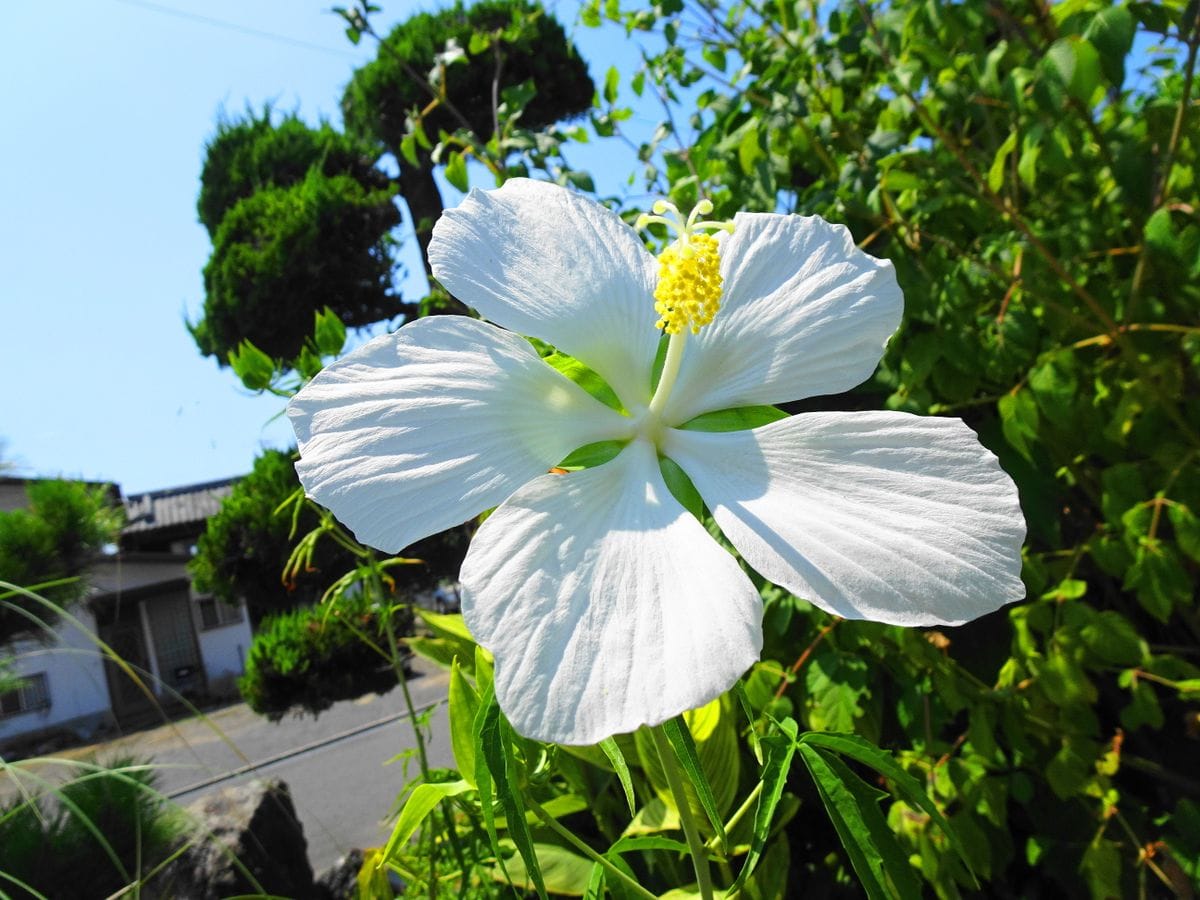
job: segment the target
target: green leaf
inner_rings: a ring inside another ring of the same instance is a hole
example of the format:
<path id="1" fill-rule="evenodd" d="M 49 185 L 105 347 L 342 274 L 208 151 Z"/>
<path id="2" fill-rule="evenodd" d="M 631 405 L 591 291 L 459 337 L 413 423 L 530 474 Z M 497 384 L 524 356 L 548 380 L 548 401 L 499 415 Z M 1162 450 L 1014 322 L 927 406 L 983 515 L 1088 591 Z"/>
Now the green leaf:
<path id="1" fill-rule="evenodd" d="M 1016 147 L 1017 139 L 1017 134 L 1014 129 L 996 151 L 987 176 L 987 182 L 990 189 L 993 193 L 998 193 L 1003 185 L 1006 164 L 1009 156 Z"/>
<path id="2" fill-rule="evenodd" d="M 478 760 L 482 757 L 486 762 L 487 776 L 504 811 L 508 833 L 525 865 L 521 874 L 531 880 L 541 900 L 546 900 L 546 891 L 514 770 L 517 764 L 512 752 L 510 730 L 492 694 L 487 705 L 481 705 L 478 721 L 476 749 L 477 761 L 477 776 L 482 802 L 484 798 L 483 779 L 479 775 Z M 495 819 L 485 810 L 485 824 L 491 839 L 497 827 Z M 494 845 L 499 859 L 498 846 Z"/>
<path id="3" fill-rule="evenodd" d="M 753 429 L 788 417 L 788 413 L 773 406 L 750 406 L 720 410 L 702 414 L 678 426 L 681 429 L 708 432 L 726 432 Z"/>
<path id="4" fill-rule="evenodd" d="M 330 356 L 340 354 L 345 344 L 346 334 L 346 328 L 342 321 L 330 307 L 326 306 L 323 311 L 315 313 L 314 342 L 321 355 Z"/>
<path id="5" fill-rule="evenodd" d="M 452 660 L 449 689 L 448 712 L 452 748 L 458 769 L 465 779 L 474 786 L 476 765 L 474 735 L 474 724 L 480 705 L 478 694 L 465 677 L 459 661 L 457 657 Z"/>
<path id="6" fill-rule="evenodd" d="M 1176 503 L 1168 506 L 1167 511 L 1169 520 L 1174 530 L 1175 540 L 1180 550 L 1194 561 L 1200 562 L 1200 521 L 1189 508 L 1181 504 Z"/>
<path id="7" fill-rule="evenodd" d="M 816 731 L 850 732 L 865 712 L 865 702 L 871 695 L 868 663 L 859 654 L 839 652 L 825 643 L 811 657 L 803 673 L 806 695 L 806 717 L 808 727 Z"/>
<path id="8" fill-rule="evenodd" d="M 620 74 L 616 66 L 610 66 L 606 73 L 603 91 L 603 95 L 606 102 L 611 105 L 615 103 L 618 98 L 619 92 L 619 88 Z"/>
<path id="9" fill-rule="evenodd" d="M 702 498 L 690 478 L 679 465 L 667 457 L 659 457 L 659 463 L 660 471 L 668 488 L 677 501 L 689 512 L 698 519 L 702 519 L 704 507 Z"/>
<path id="10" fill-rule="evenodd" d="M 1178 239 L 1173 225 L 1171 213 L 1165 206 L 1157 210 L 1148 218 L 1144 227 L 1144 240 L 1147 247 L 1159 253 L 1174 257 L 1179 255 Z"/>
<path id="11" fill-rule="evenodd" d="M 1135 666 L 1145 661 L 1148 652 L 1148 648 L 1133 625 L 1126 618 L 1116 611 L 1106 610 L 1098 613 L 1095 619 L 1080 630 L 1080 636 L 1084 643 L 1100 662 L 1110 665 Z"/>
<path id="12" fill-rule="evenodd" d="M 857 735 L 808 732 L 799 738 L 800 743 L 813 745 L 837 752 L 869 767 L 889 780 L 896 791 L 905 802 L 924 811 L 940 831 L 945 835 L 951 846 L 970 870 L 971 864 L 965 848 L 946 819 L 918 780 L 902 768 L 891 755 Z"/>
<path id="13" fill-rule="evenodd" d="M 760 130 L 755 126 L 754 128 L 748 128 L 742 136 L 738 144 L 737 151 L 739 163 L 744 173 L 749 174 L 755 172 L 755 163 L 766 155 L 761 143 L 762 139 Z"/>
<path id="14" fill-rule="evenodd" d="M 1099 54 L 1090 41 L 1074 35 L 1056 41 L 1044 58 L 1049 72 L 1056 78 L 1067 94 L 1088 108 L 1099 84 L 1101 71 Z"/>
<path id="15" fill-rule="evenodd" d="M 626 760 L 617 743 L 613 737 L 608 737 L 599 743 L 599 747 L 606 755 L 619 779 L 625 794 L 631 817 L 636 814 L 636 802 L 629 769 Z"/>
<path id="16" fill-rule="evenodd" d="M 635 835 L 622 837 L 610 847 L 606 854 L 617 854 L 634 851 L 659 850 L 681 853 L 688 853 L 689 849 L 686 844 L 677 840 L 654 835 Z"/>
<path id="17" fill-rule="evenodd" d="M 443 799 L 460 795 L 474 788 L 465 780 L 444 783 L 426 783 L 418 785 L 410 794 L 397 820 L 382 855 L 385 860 L 391 859 L 394 853 L 408 842 L 424 820 Z"/>
<path id="18" fill-rule="evenodd" d="M 1192 589 L 1191 581 L 1172 548 L 1159 541 L 1148 542 L 1138 549 L 1136 559 L 1126 575 L 1124 587 L 1136 591 L 1139 602 L 1152 615 L 1161 622 L 1167 622 L 1175 605 L 1184 605 L 1190 602 Z"/>
<path id="19" fill-rule="evenodd" d="M 899 846 L 878 806 L 882 794 L 864 783 L 832 753 L 826 752 L 808 743 L 798 743 L 798 749 L 816 784 L 818 792 L 865 891 L 872 900 L 920 900 L 921 890 L 906 856 Z"/>
<path id="20" fill-rule="evenodd" d="M 723 48 L 718 45 L 705 43 L 701 50 L 702 58 L 706 61 L 714 68 L 720 72 L 725 72 L 727 63 L 726 54 Z"/>
<path id="21" fill-rule="evenodd" d="M 537 861 L 537 869 L 531 873 L 523 859 L 519 856 L 509 860 L 506 873 L 498 867 L 492 870 L 495 881 L 508 882 L 525 891 L 540 890 L 539 884 L 552 893 L 559 895 L 577 897 L 585 896 L 594 864 L 589 860 L 557 845 L 537 843 L 531 846 Z"/>
<path id="22" fill-rule="evenodd" d="M 447 181 L 458 190 L 465 193 L 469 190 L 469 179 L 464 156 L 461 152 L 452 151 L 446 163 L 444 174 Z"/>
<path id="23" fill-rule="evenodd" d="M 1118 4 L 1103 9 L 1092 19 L 1083 35 L 1096 47 L 1100 57 L 1100 66 L 1107 80 L 1115 87 L 1121 88 L 1125 75 L 1125 59 L 1132 48 L 1135 32 L 1135 23 L 1132 15 L 1126 5 Z"/>
<path id="24" fill-rule="evenodd" d="M 1024 186 L 1030 190 L 1035 190 L 1037 181 L 1038 161 L 1041 154 L 1041 142 L 1045 127 L 1039 123 L 1034 125 L 1024 134 L 1017 168 L 1018 176 Z"/>
<path id="25" fill-rule="evenodd" d="M 727 843 L 722 817 L 715 800 L 711 785 L 702 767 L 691 732 L 682 716 L 676 716 L 666 722 L 661 726 L 685 774 L 695 790 L 701 806 L 705 812 L 712 828 L 722 845 Z"/>
<path id="26" fill-rule="evenodd" d="M 257 391 L 265 390 L 269 386 L 276 371 L 275 363 L 271 358 L 248 340 L 242 340 L 237 349 L 229 352 L 229 360 L 231 368 L 247 389 Z"/>
<path id="27" fill-rule="evenodd" d="M 402 139 L 400 145 L 401 154 L 404 160 L 410 165 L 415 167 L 420 165 L 419 159 L 417 153 L 417 139 L 415 134 L 410 133 L 405 135 Z"/>
<path id="28" fill-rule="evenodd" d="M 798 727 L 795 721 L 789 718 L 779 722 L 780 731 L 766 736 L 762 740 L 765 750 L 765 762 L 761 776 L 762 789 L 754 817 L 751 844 L 742 868 L 729 893 L 734 895 L 753 873 L 763 852 L 774 819 L 775 811 L 783 792 L 797 745 L 796 740 Z"/>
<path id="29" fill-rule="evenodd" d="M 998 402 L 998 411 L 1000 415 L 1003 434 L 1010 446 L 1027 459 L 1033 461 L 1033 449 L 1038 439 L 1038 408 L 1030 390 L 1018 390 L 1002 396 Z"/>

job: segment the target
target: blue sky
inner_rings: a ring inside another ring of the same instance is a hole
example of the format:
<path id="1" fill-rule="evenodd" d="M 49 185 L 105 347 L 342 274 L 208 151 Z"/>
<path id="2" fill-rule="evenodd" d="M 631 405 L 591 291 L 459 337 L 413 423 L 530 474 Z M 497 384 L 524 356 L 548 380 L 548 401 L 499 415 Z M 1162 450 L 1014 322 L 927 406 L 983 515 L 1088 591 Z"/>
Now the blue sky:
<path id="1" fill-rule="evenodd" d="M 127 493 L 192 483 L 244 473 L 262 446 L 285 446 L 292 438 L 278 399 L 249 395 L 229 372 L 200 356 L 184 326 L 185 315 L 196 316 L 203 298 L 201 272 L 210 250 L 207 234 L 196 220 L 195 203 L 204 145 L 221 110 L 234 114 L 269 101 L 312 122 L 323 116 L 337 123 L 338 98 L 353 69 L 373 56 L 373 40 L 354 48 L 326 4 L 304 0 L 91 0 L 53 7 L 35 3 L 7 4 L 0 36 L 0 85 L 4 85 L 5 122 L 0 140 L 0 459 L 17 465 L 19 474 L 117 481 Z M 601 34 L 573 26 L 577 5 L 558 6 L 559 21 L 574 31 L 598 81 L 618 50 L 627 63 L 638 57 L 616 30 Z M 623 147 L 612 140 L 572 154 L 574 166 L 606 165 L 594 173 L 601 189 L 615 193 L 635 164 Z M 385 3 L 376 25 L 382 30 L 433 3 Z"/>

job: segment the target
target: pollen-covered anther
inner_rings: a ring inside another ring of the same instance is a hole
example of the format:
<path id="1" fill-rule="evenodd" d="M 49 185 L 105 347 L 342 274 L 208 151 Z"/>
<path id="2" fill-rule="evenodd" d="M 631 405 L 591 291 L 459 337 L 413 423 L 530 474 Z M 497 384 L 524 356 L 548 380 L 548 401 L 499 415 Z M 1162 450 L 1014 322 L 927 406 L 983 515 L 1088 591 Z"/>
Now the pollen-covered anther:
<path id="1" fill-rule="evenodd" d="M 656 311 L 660 317 L 656 325 L 668 334 L 679 334 L 686 328 L 694 334 L 712 321 L 719 308 L 722 289 L 718 241 L 711 235 L 688 235 L 686 244 L 676 243 L 664 250 L 659 257 L 659 281 L 654 293 Z"/>

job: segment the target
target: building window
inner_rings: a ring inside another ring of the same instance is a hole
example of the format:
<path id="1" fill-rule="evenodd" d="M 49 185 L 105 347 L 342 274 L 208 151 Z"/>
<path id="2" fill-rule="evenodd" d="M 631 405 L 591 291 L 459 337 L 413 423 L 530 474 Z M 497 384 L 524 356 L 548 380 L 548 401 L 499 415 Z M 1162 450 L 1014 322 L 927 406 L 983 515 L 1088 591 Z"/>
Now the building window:
<path id="1" fill-rule="evenodd" d="M 198 600 L 202 630 L 209 630 L 231 624 L 240 623 L 243 619 L 241 604 L 236 606 L 213 597 L 208 597 Z"/>
<path id="2" fill-rule="evenodd" d="M 0 694 L 0 718 L 12 716 L 27 712 L 49 708 L 51 704 L 46 673 L 19 676 L 20 683 L 17 688 Z"/>

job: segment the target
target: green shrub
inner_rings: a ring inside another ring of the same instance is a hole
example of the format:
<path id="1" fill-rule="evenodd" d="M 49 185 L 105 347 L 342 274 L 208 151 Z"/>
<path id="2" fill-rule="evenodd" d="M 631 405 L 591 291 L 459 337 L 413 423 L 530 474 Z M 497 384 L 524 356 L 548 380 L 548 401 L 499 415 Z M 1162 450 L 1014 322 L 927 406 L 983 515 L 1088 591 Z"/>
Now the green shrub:
<path id="1" fill-rule="evenodd" d="M 295 540 L 290 535 L 295 521 L 296 540 L 318 525 L 317 513 L 305 505 L 294 520 L 292 507 L 275 512 L 301 488 L 294 469 L 292 451 L 265 450 L 255 461 L 252 472 L 238 482 L 215 516 L 211 517 L 197 543 L 197 554 L 188 566 L 196 588 L 234 604 L 245 598 L 253 622 L 258 622 L 264 615 L 316 603 L 330 584 L 354 564 L 354 556 L 331 541 L 319 541 L 310 566 L 285 585 L 282 577 Z"/>
<path id="2" fill-rule="evenodd" d="M 238 682 L 244 701 L 256 712 L 276 721 L 291 710 L 316 716 L 337 701 L 355 698 L 371 692 L 386 692 L 397 684 L 397 675 L 390 654 L 387 616 L 391 617 L 392 634 L 397 637 L 411 633 L 412 617 L 406 607 L 378 603 L 365 593 L 343 597 L 334 604 L 326 604 L 266 617 L 260 625 L 247 655 L 246 672 Z"/>
<path id="3" fill-rule="evenodd" d="M 110 491 L 107 487 L 60 480 L 30 481 L 26 486 L 29 508 L 0 512 L 0 580 L 26 587 L 66 578 L 78 578 L 96 553 L 107 543 L 117 539 L 123 519 L 123 509 L 112 504 Z M 19 610 L 24 610 L 49 625 L 57 618 L 50 606 L 15 595 L 0 601 L 0 645 L 22 634 L 45 634 L 41 626 Z M 65 606 L 79 599 L 86 587 L 85 581 L 77 580 L 41 590 L 42 595 L 56 606 Z"/>
<path id="4" fill-rule="evenodd" d="M 182 821 L 174 816 L 154 787 L 155 773 L 131 758 L 123 758 L 81 775 L 42 800 L 15 799 L 0 807 L 0 890 L 13 899 L 38 896 L 17 886 L 23 883 L 43 896 L 60 900 L 86 900 L 108 896 L 131 884 L 158 864 L 177 846 L 184 833 Z"/>
<path id="5" fill-rule="evenodd" d="M 276 123 L 272 121 L 272 110 L 267 106 L 260 116 L 250 112 L 244 119 L 219 121 L 216 134 L 207 145 L 197 209 L 199 217 L 211 235 L 215 235 L 225 215 L 239 201 L 269 187 L 287 187 L 303 181 L 314 167 L 326 176 L 349 175 L 365 186 L 387 187 L 387 175 L 374 167 L 375 159 L 369 147 L 362 146 L 325 123 L 318 128 L 311 128 L 292 113 Z"/>
<path id="6" fill-rule="evenodd" d="M 401 222 L 390 188 L 379 188 L 344 174 L 328 176 L 313 166 L 302 180 L 290 185 L 264 188 L 236 203 L 223 218 L 215 234 L 213 252 L 204 271 L 206 294 L 201 321 L 188 326 L 200 350 L 226 366 L 229 353 L 247 339 L 273 358 L 291 359 L 298 355 L 311 332 L 314 315 L 329 306 L 348 327 L 358 327 L 398 315 L 402 311 L 392 289 L 394 263 L 389 232 Z"/>
<path id="7" fill-rule="evenodd" d="M 356 72 L 343 95 L 342 106 L 347 133 L 379 142 L 396 153 L 406 132 L 409 114 L 430 104 L 431 96 L 423 82 L 438 65 L 437 58 L 452 40 L 467 54 L 467 61 L 446 66 L 446 94 L 477 136 L 486 141 L 493 133 L 493 81 L 500 60 L 500 91 L 532 80 L 538 91 L 523 112 L 522 126 L 535 129 L 584 113 L 590 106 L 595 90 L 585 64 L 557 21 L 537 4 L 515 0 L 492 0 L 466 7 L 460 3 L 445 11 L 417 14 L 395 28 L 385 40 L 376 59 Z M 423 126 L 430 139 L 436 141 L 439 131 L 453 132 L 463 125 L 444 105 L 424 116 Z M 500 41 L 471 53 L 473 37 L 503 31 Z"/>

